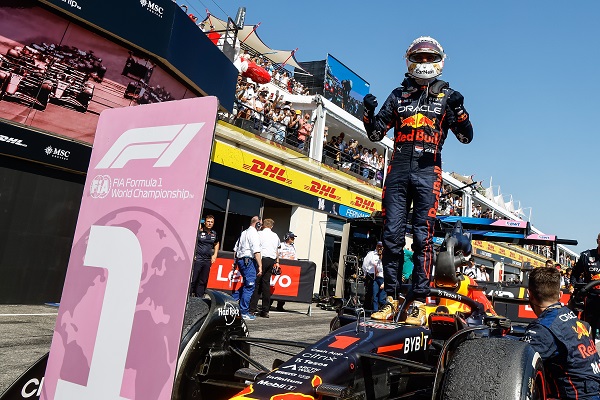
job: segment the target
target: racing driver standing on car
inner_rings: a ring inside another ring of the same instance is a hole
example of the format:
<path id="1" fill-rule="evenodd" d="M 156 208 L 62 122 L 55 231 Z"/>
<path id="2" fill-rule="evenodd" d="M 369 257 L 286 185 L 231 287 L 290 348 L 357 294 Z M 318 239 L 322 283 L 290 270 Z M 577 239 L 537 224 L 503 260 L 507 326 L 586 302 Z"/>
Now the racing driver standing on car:
<path id="1" fill-rule="evenodd" d="M 406 323 L 420 325 L 425 323 L 424 301 L 428 292 L 434 256 L 432 239 L 442 182 L 442 172 L 441 149 L 450 128 L 461 143 L 470 143 L 473 137 L 473 131 L 469 116 L 463 105 L 463 96 L 437 77 L 441 75 L 446 55 L 438 42 L 430 37 L 419 37 L 411 43 L 405 55 L 408 68 L 408 73 L 401 86 L 393 90 L 378 113 L 374 113 L 377 103 L 375 96 L 368 94 L 364 99 L 364 126 L 371 141 L 380 141 L 389 129 L 394 128 L 395 147 L 389 166 L 383 190 L 382 213 L 384 218 L 383 249 L 384 286 L 388 295 L 397 298 L 402 280 L 402 264 L 408 215 L 412 204 L 414 267 L 412 279 L 412 295 L 415 300 L 411 311 L 406 319 Z M 388 304 L 379 312 L 371 316 L 377 319 L 391 319 L 396 311 L 393 304 Z"/>

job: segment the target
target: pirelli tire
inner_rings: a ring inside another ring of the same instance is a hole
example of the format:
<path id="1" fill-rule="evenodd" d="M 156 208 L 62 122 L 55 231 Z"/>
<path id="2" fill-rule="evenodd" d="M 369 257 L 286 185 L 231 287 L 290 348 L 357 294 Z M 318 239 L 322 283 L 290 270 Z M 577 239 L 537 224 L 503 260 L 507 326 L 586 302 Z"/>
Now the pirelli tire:
<path id="1" fill-rule="evenodd" d="M 439 399 L 444 400 L 536 400 L 545 398 L 544 389 L 545 381 L 542 360 L 538 353 L 527 343 L 514 340 L 497 338 L 468 340 L 460 344 L 452 356 L 442 382 Z"/>

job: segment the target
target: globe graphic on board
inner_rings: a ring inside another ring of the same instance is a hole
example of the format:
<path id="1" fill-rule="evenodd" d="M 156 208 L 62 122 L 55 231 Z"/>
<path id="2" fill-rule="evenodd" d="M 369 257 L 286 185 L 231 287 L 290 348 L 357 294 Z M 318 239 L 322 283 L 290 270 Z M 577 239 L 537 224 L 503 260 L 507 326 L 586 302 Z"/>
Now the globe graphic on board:
<path id="1" fill-rule="evenodd" d="M 94 225 L 124 227 L 134 233 L 140 243 L 154 242 L 159 244 L 151 248 L 142 246 L 143 267 L 131 337 L 143 338 L 143 340 L 131 340 L 124 372 L 124 381 L 134 383 L 122 385 L 121 396 L 131 399 L 143 399 L 156 398 L 156 393 L 161 393 L 160 398 L 170 398 L 171 390 L 169 378 L 174 372 L 176 365 L 178 344 L 166 336 L 167 324 L 175 317 L 181 317 L 183 311 L 177 305 L 172 291 L 187 294 L 188 282 L 181 283 L 182 268 L 189 275 L 191 261 L 186 255 L 181 239 L 166 220 L 154 211 L 138 207 L 130 207 L 115 211 L 99 219 Z M 57 321 L 57 333 L 62 339 L 65 360 L 59 378 L 64 380 L 82 385 L 86 384 L 92 357 L 100 312 L 95 315 L 88 310 L 96 310 L 103 299 L 108 273 L 106 269 L 84 266 L 83 261 L 89 235 L 89 230 L 73 245 L 69 269 L 78 268 L 78 285 L 68 298 L 63 297 Z M 74 365 L 87 367 L 73 369 Z"/>

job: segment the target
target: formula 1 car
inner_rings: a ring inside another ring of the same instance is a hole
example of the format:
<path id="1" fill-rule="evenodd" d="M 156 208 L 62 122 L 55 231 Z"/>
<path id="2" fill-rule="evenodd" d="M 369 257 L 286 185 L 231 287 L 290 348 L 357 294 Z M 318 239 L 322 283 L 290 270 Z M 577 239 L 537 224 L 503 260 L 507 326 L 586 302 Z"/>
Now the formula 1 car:
<path id="1" fill-rule="evenodd" d="M 11 100 L 30 105 L 40 110 L 45 110 L 49 99 L 52 83 L 45 75 L 45 70 L 44 66 L 40 66 L 33 56 L 36 51 L 28 47 L 23 48 L 19 47 L 8 50 L 7 55 L 0 55 L 0 99 Z"/>
<path id="2" fill-rule="evenodd" d="M 209 299 L 190 298 L 187 307 L 172 396 L 173 400 L 196 399 L 267 399 L 271 400 L 394 399 L 408 398 L 440 400 L 475 399 L 546 399 L 543 361 L 528 343 L 519 341 L 525 330 L 504 317 L 497 315 L 492 305 L 472 279 L 456 272 L 456 268 L 464 264 L 469 256 L 473 231 L 464 233 L 461 221 L 457 220 L 445 233 L 445 238 L 437 258 L 436 268 L 427 308 L 427 324 L 423 326 L 406 325 L 400 318 L 412 300 L 409 292 L 394 321 L 378 321 L 367 318 L 364 309 L 356 308 L 352 316 L 341 312 L 332 322 L 332 331 L 315 343 L 249 337 L 248 329 L 233 298 L 222 292 L 208 290 Z M 499 236 L 511 241 L 524 243 L 544 239 L 530 236 L 528 223 L 516 227 L 507 221 L 498 223 Z M 250 356 L 253 345 L 276 353 L 268 366 Z M 24 375 L 0 399 L 7 400 L 32 378 Z M 288 351 L 289 347 L 298 348 L 298 352 Z"/>
<path id="3" fill-rule="evenodd" d="M 81 112 L 86 112 L 88 108 L 94 92 L 94 84 L 89 81 L 87 75 L 74 69 L 63 63 L 53 62 L 47 69 L 47 75 L 52 84 L 49 98 L 51 102 L 71 108 Z"/>
<path id="4" fill-rule="evenodd" d="M 339 314 L 332 322 L 332 332 L 314 344 L 247 337 L 244 321 L 230 316 L 239 312 L 234 304 L 222 294 L 211 293 L 210 310 L 192 338 L 189 330 L 182 345 L 174 399 L 335 399 L 390 399 L 411 398 L 434 399 L 545 399 L 544 372 L 541 358 L 527 343 L 519 341 L 525 327 L 513 325 L 510 320 L 496 314 L 492 305 L 472 279 L 455 272 L 456 268 L 465 264 L 470 252 L 471 233 L 463 232 L 461 221 L 457 221 L 447 234 L 437 257 L 434 284 L 429 293 L 430 302 L 427 307 L 428 321 L 425 326 L 412 326 L 399 321 L 378 321 L 367 318 L 363 309 L 356 309 L 354 315 Z M 298 353 L 281 352 L 288 356 L 286 362 L 277 358 L 267 367 L 252 359 L 246 349 L 250 345 L 268 346 L 273 350 L 276 345 L 296 346 L 301 349 Z M 499 235 L 503 240 L 522 243 L 541 239 L 529 233 L 529 224 L 512 224 L 501 222 Z M 402 315 L 411 298 L 409 293 L 398 315 Z M 519 233 L 510 232 L 521 228 Z"/>

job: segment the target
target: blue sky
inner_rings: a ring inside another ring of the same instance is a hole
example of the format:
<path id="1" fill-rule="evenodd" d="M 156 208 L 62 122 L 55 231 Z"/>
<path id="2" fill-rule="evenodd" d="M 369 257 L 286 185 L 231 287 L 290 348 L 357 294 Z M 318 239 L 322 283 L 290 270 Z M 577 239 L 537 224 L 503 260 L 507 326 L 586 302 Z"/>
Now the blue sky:
<path id="1" fill-rule="evenodd" d="M 299 49 L 295 57 L 300 61 L 322 60 L 329 52 L 371 84 L 371 91 L 382 104 L 392 89 L 399 85 L 406 70 L 403 54 L 413 38 L 423 35 L 433 36 L 440 42 L 448 55 L 442 78 L 463 94 L 475 129 L 475 136 L 471 145 L 462 145 L 450 133 L 443 150 L 444 170 L 469 175 L 489 186 L 491 176 L 496 190 L 498 185 L 508 202 L 510 195 L 524 207 L 532 207 L 532 223 L 545 233 L 579 241 L 579 245 L 571 248 L 578 252 L 596 246 L 595 237 L 600 231 L 599 214 L 596 209 L 600 198 L 600 129 L 593 118 L 600 112 L 600 81 L 596 74 L 600 59 L 599 30 L 600 1 L 453 1 L 431 0 L 427 2 L 385 1 L 318 1 L 288 2 L 220 0 L 188 0 L 202 18 L 207 7 L 216 17 L 224 18 L 226 13 L 234 19 L 239 6 L 247 7 L 246 24 L 262 23 L 257 32 L 270 47 L 277 49 Z"/>

